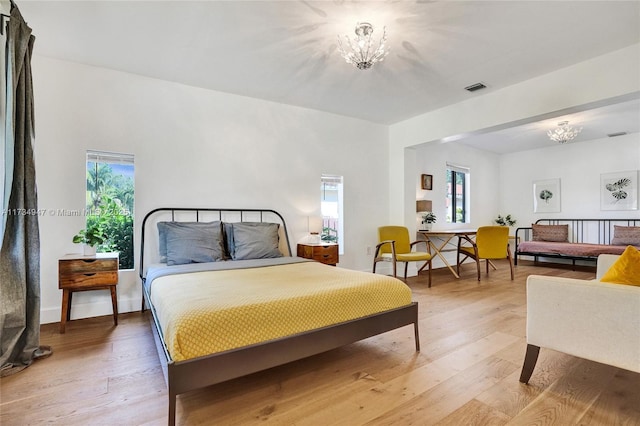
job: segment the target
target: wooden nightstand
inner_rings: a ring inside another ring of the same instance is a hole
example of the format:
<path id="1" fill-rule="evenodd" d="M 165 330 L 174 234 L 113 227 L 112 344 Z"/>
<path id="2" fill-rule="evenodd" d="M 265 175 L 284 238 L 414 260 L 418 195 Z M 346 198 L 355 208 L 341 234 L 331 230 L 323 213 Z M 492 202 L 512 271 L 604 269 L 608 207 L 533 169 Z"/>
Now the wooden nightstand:
<path id="1" fill-rule="evenodd" d="M 70 311 L 73 292 L 82 291 L 106 289 L 110 290 L 112 300 L 114 324 L 117 325 L 118 308 L 117 307 L 117 296 L 116 287 L 118 283 L 118 253 L 101 253 L 94 256 L 85 256 L 78 254 L 67 255 L 59 259 L 58 271 L 59 273 L 59 288 L 63 290 L 61 319 L 60 328 L 60 334 L 65 332 L 66 322 L 70 320 Z"/>
<path id="2" fill-rule="evenodd" d="M 300 257 L 310 259 L 329 265 L 335 266 L 339 261 L 339 245 L 334 243 L 316 244 L 301 244 L 303 243 L 297 245 L 297 256 Z"/>

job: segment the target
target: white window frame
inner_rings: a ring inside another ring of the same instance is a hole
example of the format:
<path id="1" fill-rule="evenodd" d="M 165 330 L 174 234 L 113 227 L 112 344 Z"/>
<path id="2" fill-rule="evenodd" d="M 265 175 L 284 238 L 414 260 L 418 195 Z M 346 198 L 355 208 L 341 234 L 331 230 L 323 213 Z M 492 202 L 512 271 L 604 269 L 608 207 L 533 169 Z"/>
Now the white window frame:
<path id="1" fill-rule="evenodd" d="M 452 189 L 455 188 L 455 182 L 452 182 L 452 187 L 447 189 L 447 200 L 451 200 L 451 217 L 448 216 L 449 212 L 449 207 L 447 207 L 447 223 L 470 223 L 471 219 L 470 202 L 471 171 L 469 167 L 454 164 L 447 162 L 446 165 L 446 177 L 445 182 L 448 182 L 450 172 L 463 173 L 465 178 L 463 199 L 464 203 L 464 219 L 462 222 L 456 221 L 456 213 L 453 205 L 454 203 L 455 194 Z"/>
<path id="2" fill-rule="evenodd" d="M 323 199 L 323 193 L 322 193 L 325 183 L 337 185 L 338 197 L 337 203 L 338 205 L 338 230 L 337 228 L 339 250 L 339 254 L 344 254 L 344 245 L 345 247 L 344 235 L 344 177 L 339 175 L 321 174 L 321 204 Z"/>

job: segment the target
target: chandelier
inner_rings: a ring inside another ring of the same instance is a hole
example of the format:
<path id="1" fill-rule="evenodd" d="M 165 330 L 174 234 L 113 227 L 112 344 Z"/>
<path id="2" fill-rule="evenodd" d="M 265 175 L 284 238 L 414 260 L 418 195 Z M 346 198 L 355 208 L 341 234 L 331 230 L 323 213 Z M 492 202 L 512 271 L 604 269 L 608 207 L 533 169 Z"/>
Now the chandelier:
<path id="1" fill-rule="evenodd" d="M 364 22 L 360 22 L 356 24 L 355 31 L 356 36 L 352 41 L 348 36 L 344 36 L 345 40 L 345 44 L 349 49 L 349 51 L 346 49 L 340 36 L 338 36 L 339 52 L 346 62 L 355 65 L 358 69 L 365 70 L 371 68 L 374 63 L 383 61 L 389 52 L 389 48 L 384 46 L 387 40 L 386 27 L 383 27 L 383 34 L 377 47 L 374 47 L 372 37 L 373 27 L 370 23 Z"/>
<path id="2" fill-rule="evenodd" d="M 578 135 L 582 129 L 582 127 L 578 128 L 574 128 L 568 125 L 569 121 L 564 121 L 559 123 L 557 128 L 553 130 L 549 130 L 547 134 L 551 140 L 563 144 L 574 139 Z"/>

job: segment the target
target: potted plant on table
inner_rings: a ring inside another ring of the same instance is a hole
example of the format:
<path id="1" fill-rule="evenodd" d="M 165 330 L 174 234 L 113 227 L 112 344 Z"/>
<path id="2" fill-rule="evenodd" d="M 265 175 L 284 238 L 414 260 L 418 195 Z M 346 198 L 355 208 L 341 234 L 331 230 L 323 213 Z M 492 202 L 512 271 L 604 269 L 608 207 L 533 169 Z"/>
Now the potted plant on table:
<path id="1" fill-rule="evenodd" d="M 428 231 L 431 230 L 432 224 L 436 222 L 436 215 L 432 212 L 426 212 L 426 213 L 422 215 L 422 225 L 424 229 Z"/>
<path id="2" fill-rule="evenodd" d="M 102 228 L 101 224 L 92 224 L 81 230 L 72 238 L 73 243 L 79 244 L 83 244 L 83 255 L 96 255 L 96 246 L 97 246 L 105 242 L 107 238 Z"/>

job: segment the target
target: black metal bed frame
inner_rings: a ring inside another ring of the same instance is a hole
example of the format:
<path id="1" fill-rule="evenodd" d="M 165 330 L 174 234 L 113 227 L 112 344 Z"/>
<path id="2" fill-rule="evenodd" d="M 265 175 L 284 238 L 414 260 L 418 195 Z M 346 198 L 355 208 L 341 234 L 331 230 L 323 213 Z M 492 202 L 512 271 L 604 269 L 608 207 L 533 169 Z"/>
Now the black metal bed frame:
<path id="1" fill-rule="evenodd" d="M 614 225 L 625 226 L 640 226 L 640 218 L 636 219 L 620 218 L 622 219 L 538 219 L 534 224 L 555 225 L 569 225 L 569 243 L 586 243 L 604 245 L 610 245 L 613 237 Z M 576 260 L 591 262 L 597 261 L 597 256 L 578 256 L 565 254 L 532 252 L 520 251 L 518 247 L 521 241 L 530 241 L 532 237 L 532 227 L 518 227 L 516 231 L 514 261 L 515 265 L 517 265 L 519 255 L 533 256 L 536 264 L 540 257 L 549 258 L 567 259 L 572 261 L 574 267 Z M 596 239 L 592 241 L 585 241 L 585 237 L 593 227 L 596 231 Z"/>
<path id="2" fill-rule="evenodd" d="M 161 212 L 171 212 L 171 217 L 175 219 L 175 212 L 196 212 L 197 222 L 200 217 L 199 212 L 211 212 L 220 211 L 220 220 L 224 212 L 239 213 L 241 218 L 247 213 L 259 213 L 261 218 L 263 213 L 274 214 L 281 219 L 290 255 L 291 251 L 285 222 L 280 214 L 272 210 L 248 209 L 172 208 L 158 208 L 149 212 L 143 219 L 140 258 L 140 275 L 142 282 L 142 311 L 146 297 L 152 315 L 150 320 L 155 343 L 168 390 L 168 425 L 175 425 L 177 395 L 193 390 L 216 384 L 317 354 L 368 338 L 394 329 L 413 324 L 416 351 L 420 350 L 418 326 L 418 302 L 413 302 L 406 306 L 375 314 L 365 317 L 261 343 L 183 361 L 173 361 L 168 351 L 154 307 L 150 302 L 150 295 L 144 283 L 144 264 L 145 228 L 150 217 Z"/>

